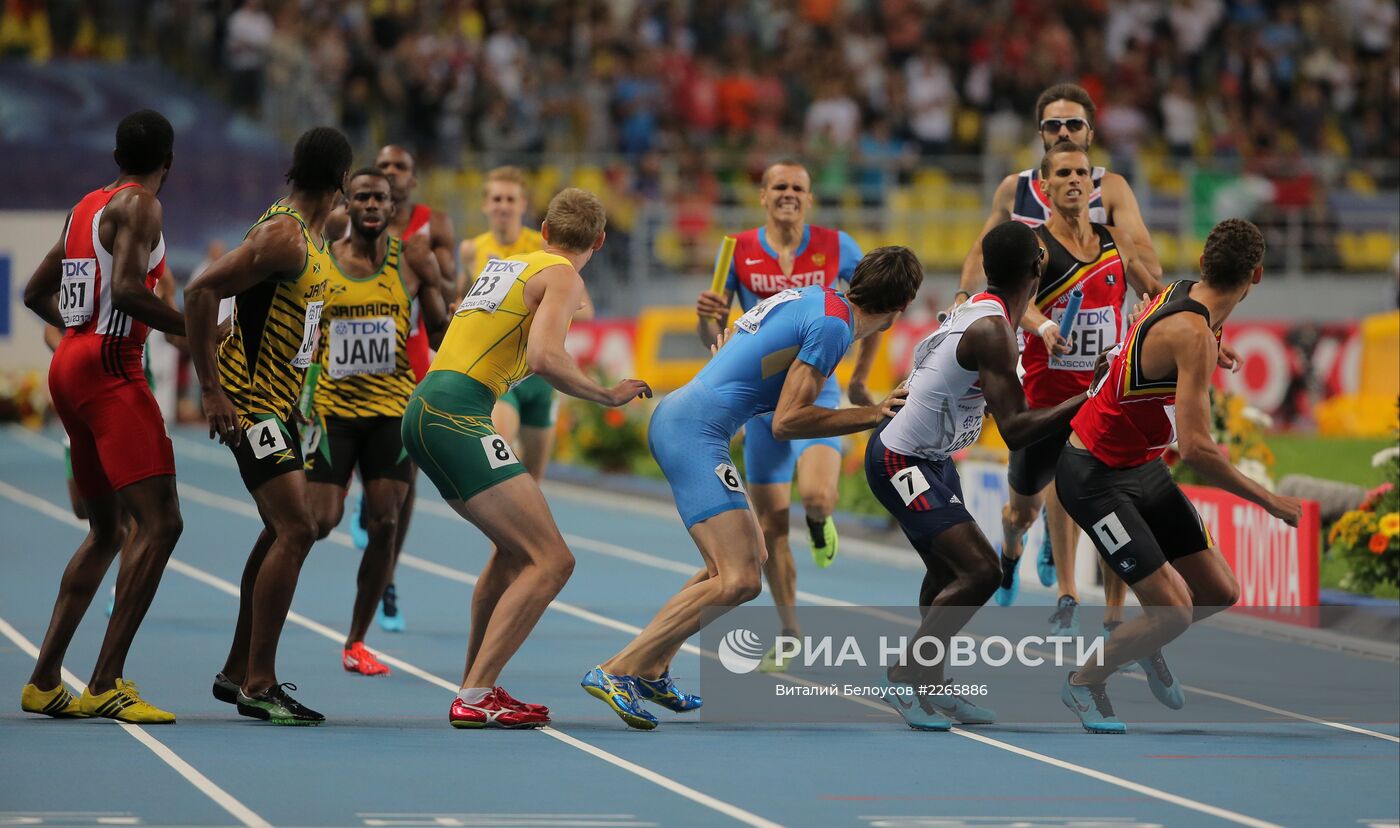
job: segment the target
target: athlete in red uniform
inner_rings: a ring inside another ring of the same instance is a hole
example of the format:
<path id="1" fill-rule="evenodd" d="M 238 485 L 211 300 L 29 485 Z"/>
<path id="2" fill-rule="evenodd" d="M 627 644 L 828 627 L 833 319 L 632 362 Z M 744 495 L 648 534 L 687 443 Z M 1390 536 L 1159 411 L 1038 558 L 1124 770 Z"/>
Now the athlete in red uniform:
<path id="1" fill-rule="evenodd" d="M 1104 560 L 1126 581 L 1146 611 L 1118 628 L 1105 647 L 1103 663 L 1069 674 L 1061 698 L 1090 732 L 1125 732 L 1106 695 L 1105 683 L 1115 668 L 1132 660 L 1142 665 L 1157 700 L 1177 709 L 1185 703 L 1179 687 L 1163 680 L 1153 661 L 1163 646 L 1183 633 L 1191 623 L 1235 604 L 1240 590 L 1236 579 L 1189 501 L 1173 481 L 1160 455 L 1175 439 L 1183 458 L 1208 482 L 1258 504 L 1274 516 L 1296 527 L 1301 513 L 1301 500 L 1271 493 L 1236 470 L 1220 453 L 1210 434 L 1209 382 L 1218 360 L 1220 329 L 1235 307 L 1263 277 L 1264 238 L 1247 220 L 1229 219 L 1216 226 L 1207 239 L 1201 261 L 1201 282 L 1177 281 L 1154 300 L 1132 326 L 1110 368 L 1072 422 L 1072 436 L 1059 457 L 1056 478 L 1058 496 L 1065 509 L 1088 533 Z"/>
<path id="2" fill-rule="evenodd" d="M 48 380 L 54 406 L 69 436 L 74 479 L 89 521 L 89 533 L 68 564 L 36 665 L 21 697 L 24 711 L 67 717 L 103 716 L 134 723 L 169 723 L 176 717 L 142 700 L 133 685 L 122 677 L 125 658 L 182 530 L 172 446 L 142 368 L 143 345 L 149 328 L 184 335 L 183 316 L 152 292 L 165 270 L 162 207 L 156 196 L 170 171 L 174 134 L 169 122 L 158 113 L 145 109 L 125 117 L 117 127 L 114 157 L 121 172 L 114 182 L 85 196 L 70 213 L 61 237 L 32 276 L 25 291 L 25 304 L 50 324 L 67 330 L 53 357 Z M 61 668 L 67 647 L 102 578 L 120 549 L 121 557 L 115 604 L 93 674 L 79 699 L 62 687 Z M 133 518 L 123 547 L 122 509 Z"/>

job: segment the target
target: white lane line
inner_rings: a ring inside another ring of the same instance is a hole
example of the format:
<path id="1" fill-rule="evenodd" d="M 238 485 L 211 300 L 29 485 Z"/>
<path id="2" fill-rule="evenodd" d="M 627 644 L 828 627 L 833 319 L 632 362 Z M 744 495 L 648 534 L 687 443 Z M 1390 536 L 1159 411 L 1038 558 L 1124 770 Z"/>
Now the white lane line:
<path id="1" fill-rule="evenodd" d="M 138 726 L 118 721 L 118 725 L 198 790 L 247 828 L 272 828 L 270 823 L 212 781 L 160 741 Z M 40 649 L 4 619 L 0 617 L 0 632 L 26 654 L 37 660 Z M 65 667 L 62 671 L 63 680 L 80 694 L 87 686 Z M 34 508 L 34 504 L 16 499 L 14 494 L 30 496 L 0 481 L 0 492 L 22 504 Z M 54 512 L 82 528 L 86 528 L 70 514 L 55 507 Z M 45 509 L 39 509 L 46 514 L 54 514 Z M 33 498 L 50 507 L 48 502 Z"/>
<path id="2" fill-rule="evenodd" d="M 779 824 L 712 796 L 555 729 L 546 726 L 538 731 L 669 791 L 754 828 L 783 828 Z M 161 744 L 139 729 L 123 724 L 139 740 L 246 825 L 260 828 L 269 824 L 235 800 Z M 0 495 L 78 529 L 86 530 L 86 524 L 56 505 L 0 481 Z M 213 507 L 260 520 L 253 506 L 196 487 L 180 484 L 181 495 Z M 239 596 L 239 586 L 172 557 L 168 564 L 169 568 L 235 598 Z M 375 648 L 370 648 L 387 664 L 452 693 L 457 693 L 458 685 Z M 345 634 L 293 611 L 288 613 L 288 620 L 335 642 L 344 642 Z M 633 634 L 641 630 L 571 606 L 572 613 L 585 620 L 610 622 L 608 626 Z M 331 538 L 335 543 L 354 548 L 347 534 L 336 532 Z M 11 638 L 23 648 L 26 644 L 36 659 L 39 650 L 21 638 Z M 234 509 L 222 501 L 231 501 L 248 509 Z M 250 821 L 231 806 L 243 808 Z M 65 678 L 75 684 L 76 679 L 65 673 Z M 411 556 L 405 555 L 399 560 L 406 563 Z M 475 576 L 457 573 L 469 577 L 475 584 Z"/>

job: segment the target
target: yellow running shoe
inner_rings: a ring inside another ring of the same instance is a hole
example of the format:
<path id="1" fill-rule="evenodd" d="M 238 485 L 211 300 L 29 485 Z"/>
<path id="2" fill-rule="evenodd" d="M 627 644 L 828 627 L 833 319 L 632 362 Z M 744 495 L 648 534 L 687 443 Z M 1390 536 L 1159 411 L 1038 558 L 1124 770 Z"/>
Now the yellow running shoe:
<path id="1" fill-rule="evenodd" d="M 87 718 L 91 716 L 80 709 L 78 699 L 61 684 L 48 691 L 41 691 L 33 683 L 24 685 L 21 700 L 21 708 L 26 712 L 47 715 L 57 718 Z"/>
<path id="2" fill-rule="evenodd" d="M 85 689 L 79 701 L 79 708 L 85 715 L 106 717 L 133 724 L 156 724 L 173 723 L 177 720 L 174 714 L 160 709 L 141 699 L 135 684 L 118 677 L 114 690 L 95 695 Z"/>
<path id="3" fill-rule="evenodd" d="M 807 525 L 809 530 L 810 546 L 814 561 L 819 568 L 827 568 L 834 562 L 839 544 L 839 540 L 834 519 L 829 515 L 823 522 L 817 523 L 808 518 Z"/>

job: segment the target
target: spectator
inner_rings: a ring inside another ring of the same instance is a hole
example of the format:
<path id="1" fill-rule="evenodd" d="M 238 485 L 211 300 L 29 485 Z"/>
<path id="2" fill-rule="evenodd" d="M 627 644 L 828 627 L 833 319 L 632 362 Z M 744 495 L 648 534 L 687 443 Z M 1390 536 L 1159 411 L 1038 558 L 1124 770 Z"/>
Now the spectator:
<path id="1" fill-rule="evenodd" d="M 927 155 L 941 155 L 947 152 L 952 136 L 954 111 L 957 104 L 957 96 L 948 67 L 939 57 L 935 46 L 927 43 L 917 56 L 910 59 L 905 67 L 907 104 L 909 111 L 909 130 L 918 144 L 921 153 Z"/>
<path id="2" fill-rule="evenodd" d="M 275 32 L 273 20 L 265 10 L 262 0 L 246 0 L 245 4 L 229 17 L 225 52 L 230 84 L 230 98 L 234 106 L 252 116 L 257 116 L 261 105 L 264 69 Z"/>
<path id="3" fill-rule="evenodd" d="M 809 143 L 824 142 L 837 149 L 850 151 L 855 145 L 860 124 L 860 111 L 854 100 L 847 95 L 841 77 L 833 75 L 826 78 L 822 83 L 820 95 L 808 107 L 804 121 L 804 140 Z"/>
<path id="4" fill-rule="evenodd" d="M 1184 76 L 1174 78 L 1166 94 L 1162 96 L 1160 105 L 1163 130 L 1171 155 L 1178 160 L 1185 160 L 1191 157 L 1198 132 L 1198 117 L 1196 103 L 1190 92 L 1189 86 Z"/>

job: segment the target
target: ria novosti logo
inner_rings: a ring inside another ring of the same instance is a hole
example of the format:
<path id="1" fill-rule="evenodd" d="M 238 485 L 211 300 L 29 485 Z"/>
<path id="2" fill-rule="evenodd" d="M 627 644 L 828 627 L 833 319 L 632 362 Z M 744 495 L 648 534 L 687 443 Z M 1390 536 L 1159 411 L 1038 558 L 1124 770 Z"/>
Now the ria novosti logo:
<path id="1" fill-rule="evenodd" d="M 739 628 L 726 633 L 716 648 L 721 663 L 728 671 L 738 674 L 748 674 L 757 668 L 764 652 L 762 641 L 758 635 L 747 629 Z"/>

